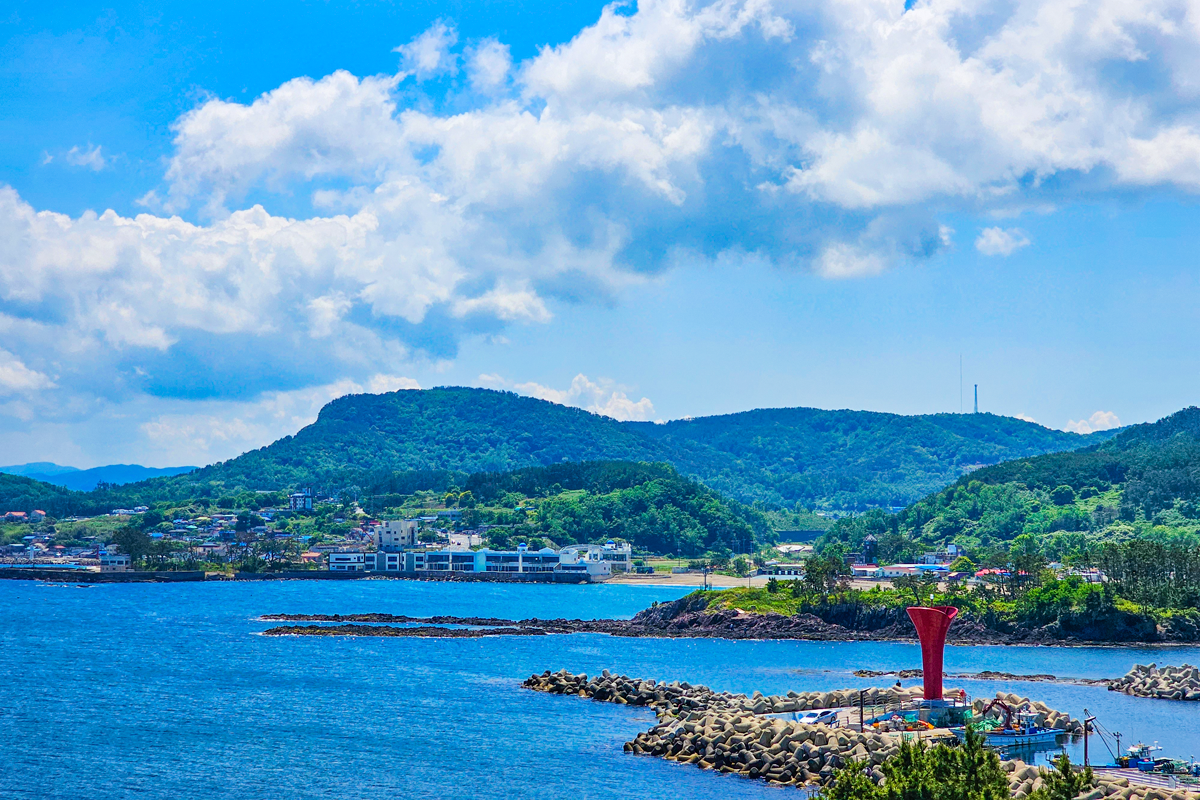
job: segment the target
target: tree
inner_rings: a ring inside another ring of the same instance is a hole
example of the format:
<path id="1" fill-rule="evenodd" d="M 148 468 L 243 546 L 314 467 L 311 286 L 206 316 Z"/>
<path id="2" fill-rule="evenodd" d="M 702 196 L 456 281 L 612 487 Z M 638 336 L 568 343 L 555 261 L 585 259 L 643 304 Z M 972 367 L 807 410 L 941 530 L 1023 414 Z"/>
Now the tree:
<path id="1" fill-rule="evenodd" d="M 1069 485 L 1059 485 L 1051 492 L 1050 497 L 1051 501 L 1057 506 L 1066 506 L 1074 503 L 1076 498 L 1074 490 Z"/>
<path id="2" fill-rule="evenodd" d="M 738 556 L 733 563 L 734 570 L 738 576 L 744 577 L 749 574 L 750 569 L 750 565 L 747 559 L 743 556 Z"/>
<path id="3" fill-rule="evenodd" d="M 1042 771 L 1043 786 L 1029 795 L 1029 800 L 1073 800 L 1095 785 L 1093 770 L 1089 767 L 1077 772 L 1072 768 L 1069 756 L 1063 754 L 1054 760 L 1055 770 L 1048 772 Z"/>
<path id="4" fill-rule="evenodd" d="M 966 556 L 958 556 L 951 564 L 949 568 L 951 572 L 967 572 L 974 573 L 977 568 L 974 562 Z"/>
<path id="5" fill-rule="evenodd" d="M 772 576 L 768 580 L 765 587 L 767 592 L 771 594 L 777 594 L 780 590 L 780 582 L 776 577 Z"/>
<path id="6" fill-rule="evenodd" d="M 915 605 L 922 606 L 926 605 L 931 594 L 930 588 L 922 576 L 913 574 L 897 576 L 891 580 L 893 588 L 902 593 L 911 593 L 914 599 Z"/>
<path id="7" fill-rule="evenodd" d="M 868 776 L 862 763 L 850 762 L 837 771 L 831 784 L 821 790 L 817 796 L 822 800 L 1009 800 L 1011 796 L 1006 774 L 1001 767 L 998 755 L 983 748 L 983 737 L 969 728 L 966 742 L 961 745 L 937 745 L 929 748 L 922 742 L 902 743 L 898 752 L 880 765 L 885 777 L 884 786 L 877 786 Z"/>
<path id="8" fill-rule="evenodd" d="M 142 559 L 150 552 L 152 541 L 147 533 L 132 525 L 127 525 L 115 532 L 111 541 L 124 553 L 130 555 L 131 561 L 136 562 Z"/>

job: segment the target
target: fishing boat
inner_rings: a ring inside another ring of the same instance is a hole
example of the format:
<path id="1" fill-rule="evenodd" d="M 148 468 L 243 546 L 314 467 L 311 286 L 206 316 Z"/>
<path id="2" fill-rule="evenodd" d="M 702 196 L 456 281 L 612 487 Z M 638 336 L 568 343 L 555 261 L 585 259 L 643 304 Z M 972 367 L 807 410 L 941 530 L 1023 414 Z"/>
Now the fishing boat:
<path id="1" fill-rule="evenodd" d="M 982 714 L 986 715 L 992 708 L 999 707 L 1004 713 L 1004 723 L 1002 727 L 987 729 L 980 727 L 975 728 L 976 732 L 984 738 L 984 745 L 995 748 L 1024 747 L 1042 745 L 1054 745 L 1064 732 L 1060 730 L 1042 727 L 1035 723 L 1036 714 L 1024 710 L 1018 713 L 1014 722 L 1012 709 L 1002 701 L 996 700 L 984 708 Z M 962 741 L 966 740 L 967 726 L 950 729 Z"/>

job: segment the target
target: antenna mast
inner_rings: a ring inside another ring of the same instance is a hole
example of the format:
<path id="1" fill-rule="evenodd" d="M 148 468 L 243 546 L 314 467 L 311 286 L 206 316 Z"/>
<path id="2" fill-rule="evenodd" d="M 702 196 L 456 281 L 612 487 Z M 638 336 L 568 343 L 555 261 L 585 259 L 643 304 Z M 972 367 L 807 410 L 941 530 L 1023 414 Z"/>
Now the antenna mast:
<path id="1" fill-rule="evenodd" d="M 976 383 L 974 386 L 974 413 L 977 414 L 979 413 L 978 400 L 978 386 Z"/>

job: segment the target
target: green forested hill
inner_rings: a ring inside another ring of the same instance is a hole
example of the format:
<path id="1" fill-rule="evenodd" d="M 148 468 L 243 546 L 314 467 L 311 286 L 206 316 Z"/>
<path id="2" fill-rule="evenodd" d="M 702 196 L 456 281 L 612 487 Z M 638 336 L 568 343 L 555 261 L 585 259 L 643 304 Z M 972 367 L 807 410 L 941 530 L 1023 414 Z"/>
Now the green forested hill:
<path id="1" fill-rule="evenodd" d="M 911 416 L 859 411 L 796 408 L 755 410 L 738 414 L 676 421 L 660 425 L 637 423 L 642 433 L 668 450 L 670 461 L 686 474 L 695 475 L 711 487 L 745 502 L 761 501 L 771 506 L 800 504 L 852 509 L 874 506 L 903 506 L 955 480 L 967 470 L 1019 457 L 1078 448 L 1107 435 L 1086 437 L 992 414 L 946 414 Z"/>
<path id="2" fill-rule="evenodd" d="M 374 486 L 395 471 L 438 470 L 465 473 L 521 469 L 570 461 L 609 460 L 664 462 L 731 498 L 772 507 L 799 505 L 849 509 L 906 504 L 947 485 L 971 468 L 1030 455 L 1076 448 L 1104 438 L 1104 433 L 1085 437 L 991 414 L 906 416 L 871 412 L 774 409 L 656 424 L 627 423 L 512 393 L 466 388 L 440 388 L 338 398 L 326 406 L 313 424 L 266 447 L 185 475 L 150 480 L 89 494 L 99 507 L 198 496 L 214 497 L 243 489 L 277 490 L 306 485 L 326 490 Z"/>
<path id="3" fill-rule="evenodd" d="M 1098 542 L 1150 539 L 1166 542 L 1200 542 L 1200 408 L 1190 407 L 1157 422 L 1129 427 L 1105 442 L 1076 451 L 1020 459 L 980 469 L 890 518 L 875 515 L 841 523 L 830 537 L 856 545 L 869 532 L 880 538 L 885 557 L 905 557 L 936 543 L 953 541 L 978 550 L 1001 547 L 1019 539 L 1022 547 L 1039 547 L 1055 558 L 1079 552 Z"/>

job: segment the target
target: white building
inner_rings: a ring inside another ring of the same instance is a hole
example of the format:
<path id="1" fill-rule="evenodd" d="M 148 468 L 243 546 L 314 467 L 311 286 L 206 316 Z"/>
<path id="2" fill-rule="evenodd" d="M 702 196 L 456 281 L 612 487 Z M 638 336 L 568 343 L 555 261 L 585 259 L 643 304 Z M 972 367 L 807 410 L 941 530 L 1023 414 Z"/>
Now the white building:
<path id="1" fill-rule="evenodd" d="M 575 560 L 600 561 L 609 563 L 611 573 L 632 572 L 632 547 L 627 543 L 618 544 L 613 540 L 609 540 L 603 545 L 586 544 L 564 547 L 559 552 L 565 556 L 569 556 Z"/>
<path id="2" fill-rule="evenodd" d="M 328 567 L 330 571 L 357 572 L 365 571 L 366 554 L 362 552 L 332 552 L 328 554 Z"/>
<path id="3" fill-rule="evenodd" d="M 407 519 L 403 520 L 386 520 L 373 527 L 371 532 L 373 541 L 379 550 L 387 552 L 398 552 L 405 548 L 415 547 L 417 543 L 417 535 L 418 521 L 414 519 Z"/>
<path id="4" fill-rule="evenodd" d="M 101 553 L 99 557 L 101 573 L 126 572 L 131 568 L 132 561 L 130 555 L 126 554 L 112 553 Z"/>
<path id="5" fill-rule="evenodd" d="M 311 489 L 306 488 L 298 492 L 289 495 L 289 507 L 291 511 L 304 510 L 313 510 L 313 501 Z"/>

